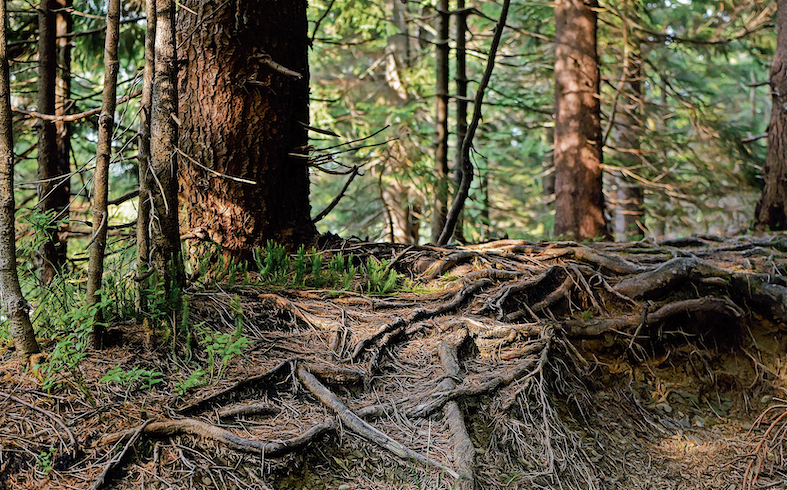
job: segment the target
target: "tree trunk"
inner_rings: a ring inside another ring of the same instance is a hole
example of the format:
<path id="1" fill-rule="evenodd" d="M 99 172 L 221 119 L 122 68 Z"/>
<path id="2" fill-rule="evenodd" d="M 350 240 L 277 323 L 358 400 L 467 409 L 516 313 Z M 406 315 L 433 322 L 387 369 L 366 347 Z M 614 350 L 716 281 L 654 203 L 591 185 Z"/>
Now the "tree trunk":
<path id="1" fill-rule="evenodd" d="M 104 53 L 104 63 L 105 67 L 102 108 L 99 119 L 96 164 L 94 175 L 94 191 L 92 207 L 92 227 L 91 246 L 88 265 L 88 276 L 86 301 L 88 305 L 94 305 L 98 303 L 102 283 L 108 221 L 108 171 L 111 158 L 111 144 L 113 132 L 118 70 L 119 66 L 118 54 L 119 21 L 120 13 L 119 0 L 109 0 L 107 10 L 107 26 Z M 104 328 L 98 311 L 92 334 L 92 343 L 95 348 L 101 348 Z"/>
<path id="2" fill-rule="evenodd" d="M 59 235 L 55 226 L 60 214 L 68 204 L 68 187 L 60 184 L 68 170 L 62 171 L 58 153 L 56 128 L 54 122 L 38 119 L 36 123 L 38 131 L 37 155 L 38 165 L 38 187 L 39 209 L 49 215 L 52 228 L 47 231 L 47 239 L 40 250 L 39 279 L 45 283 L 50 281 L 65 262 L 66 254 L 65 244 L 60 242 Z M 41 0 L 38 8 L 39 28 L 38 57 L 38 86 L 37 111 L 42 114 L 55 115 L 57 67 L 56 32 L 56 19 L 54 10 L 58 7 L 54 0 Z"/>
<path id="3" fill-rule="evenodd" d="M 308 45 L 306 0 L 226 2 L 218 4 L 196 0 L 186 0 L 179 11 L 180 81 L 184 96 L 181 108 L 180 145 L 185 154 L 180 179 L 189 228 L 201 227 L 230 254 L 250 258 L 253 249 L 272 240 L 291 246 L 308 242 L 317 234 L 310 217 L 307 125 L 308 121 Z"/>
<path id="4" fill-rule="evenodd" d="M 151 238 L 152 263 L 167 294 L 182 289 L 185 280 L 181 253 L 178 214 L 178 157 L 176 151 L 178 139 L 178 130 L 176 116 L 178 110 L 177 72 L 175 34 L 175 4 L 173 0 L 156 0 L 155 33 L 155 61 L 151 99 L 150 144 L 150 168 L 148 173 L 147 186 L 152 197 Z M 172 310 L 179 310 L 179 305 L 175 304 Z"/>
<path id="5" fill-rule="evenodd" d="M 71 11 L 73 7 L 73 0 L 55 0 L 56 8 L 55 18 L 56 30 L 57 63 L 58 67 L 55 85 L 55 115 L 64 116 L 72 111 L 73 105 L 71 97 L 72 87 L 71 75 L 72 49 L 72 38 L 68 36 L 73 33 L 73 17 Z M 57 242 L 59 246 L 59 259 L 66 260 L 67 256 L 67 243 L 70 225 L 69 220 L 70 193 L 71 191 L 70 178 L 63 178 L 55 192 L 58 203 L 63 205 L 57 212 L 57 216 L 60 223 L 57 232 Z M 63 121 L 55 121 L 57 165 L 56 171 L 58 175 L 71 175 L 71 124 Z M 55 268 L 59 270 L 63 262 Z"/>
<path id="6" fill-rule="evenodd" d="M 136 278 L 139 282 L 135 298 L 137 311 L 141 312 L 147 307 L 144 290 L 152 284 L 149 279 L 151 263 L 150 250 L 150 224 L 151 218 L 150 214 L 152 201 L 151 188 L 147 183 L 151 179 L 150 166 L 150 143 L 151 103 L 153 84 L 155 56 L 156 12 L 155 1 L 147 1 L 145 7 L 146 22 L 145 45 L 142 94 L 140 103 L 141 107 L 138 139 L 139 147 L 138 173 L 139 179 L 139 189 L 137 231 L 137 269 Z"/>
<path id="7" fill-rule="evenodd" d="M 449 186 L 448 145 L 448 100 L 449 66 L 449 4 L 449 0 L 438 0 L 437 6 L 436 27 L 437 37 L 435 41 L 436 51 L 435 124 L 436 124 L 435 139 L 434 168 L 435 190 L 432 220 L 432 234 L 431 241 L 436 244 L 445 225 L 448 208 Z"/>
<path id="8" fill-rule="evenodd" d="M 761 198 L 755 209 L 756 229 L 761 230 L 787 230 L 787 0 L 778 0 L 777 22 L 778 26 L 777 46 L 770 74 L 770 82 L 772 98 L 772 111 L 768 133 L 768 149 L 763 176 L 765 183 Z"/>
<path id="9" fill-rule="evenodd" d="M 0 293 L 5 314 L 8 318 L 10 325 L 10 335 L 15 344 L 17 354 L 20 360 L 20 365 L 27 365 L 31 355 L 38 353 L 39 349 L 29 317 L 28 306 L 23 296 L 18 279 L 15 244 L 15 220 L 14 179 L 13 174 L 14 164 L 9 64 L 7 52 L 7 23 L 6 0 L 0 0 L 0 7 L 0 71 Z"/>
<path id="10" fill-rule="evenodd" d="M 597 14 L 598 3 L 594 0 L 558 0 L 555 7 L 556 25 L 555 95 L 555 143 L 554 154 L 556 179 L 555 186 L 556 198 L 555 235 L 579 239 L 589 239 L 608 236 L 604 213 L 604 200 L 602 190 L 602 169 L 598 55 L 596 49 Z"/>
<path id="11" fill-rule="evenodd" d="M 466 58 L 466 51 L 467 19 L 469 12 L 465 10 L 465 0 L 457 0 L 456 9 L 456 51 L 455 55 L 456 63 L 455 81 L 457 94 L 456 99 L 456 153 L 453 177 L 455 187 L 460 188 L 462 177 L 462 160 L 461 147 L 467 133 L 468 85 Z M 467 242 L 463 232 L 463 212 L 458 219 L 454 231 L 454 239 L 461 243 Z"/>
<path id="12" fill-rule="evenodd" d="M 627 56 L 622 90 L 619 97 L 617 113 L 614 120 L 615 134 L 614 139 L 620 165 L 625 168 L 634 168 L 642 163 L 640 152 L 640 142 L 643 132 L 641 104 L 642 96 L 641 84 L 642 64 L 639 45 L 635 44 Z M 632 177 L 620 172 L 615 175 L 618 204 L 615 209 L 615 233 L 618 240 L 624 240 L 644 234 L 643 215 L 643 189 Z"/>

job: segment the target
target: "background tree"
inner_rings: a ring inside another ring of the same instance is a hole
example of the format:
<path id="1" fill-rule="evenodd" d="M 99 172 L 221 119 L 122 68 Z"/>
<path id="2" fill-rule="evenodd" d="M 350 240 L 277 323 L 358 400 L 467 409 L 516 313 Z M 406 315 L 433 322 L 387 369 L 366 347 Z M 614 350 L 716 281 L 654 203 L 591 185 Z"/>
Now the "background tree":
<path id="1" fill-rule="evenodd" d="M 768 149 L 766 163 L 763 171 L 765 183 L 761 198 L 755 212 L 757 229 L 783 230 L 787 228 L 787 0 L 778 0 L 777 5 L 778 35 L 776 48 L 770 73 L 769 83 L 771 88 L 772 104 L 770 123 L 768 127 Z"/>
<path id="2" fill-rule="evenodd" d="M 580 0 L 558 0 L 555 9 L 556 37 L 555 42 L 555 142 L 554 157 L 556 178 L 555 187 L 555 235 L 585 239 L 607 236 L 602 187 L 602 171 L 600 103 L 600 80 L 596 42 L 598 4 L 593 0 L 587 2 Z"/>
<path id="3" fill-rule="evenodd" d="M 432 216 L 432 234 L 431 241 L 436 244 L 445 225 L 450 191 L 448 146 L 449 140 L 448 120 L 449 84 L 450 75 L 449 71 L 450 5 L 448 0 L 438 0 L 436 9 L 435 22 L 436 37 L 435 42 L 435 112 L 434 175 L 435 179 L 434 206 Z"/>
<path id="4" fill-rule="evenodd" d="M 17 273 L 15 219 L 13 131 L 12 124 L 10 78 L 7 45 L 7 0 L 1 0 L 0 5 L 0 82 L 0 292 L 2 296 L 4 310 L 10 324 L 10 336 L 15 342 L 17 354 L 23 366 L 28 364 L 30 356 L 39 352 L 39 348 L 28 313 L 29 307 L 22 293 Z"/>
<path id="5" fill-rule="evenodd" d="M 39 119 L 36 123 L 38 130 L 38 174 L 39 180 L 38 189 L 39 209 L 50 218 L 47 236 L 41 248 L 40 278 L 45 283 L 51 281 L 57 271 L 64 265 L 66 257 L 66 243 L 60 240 L 56 222 L 62 218 L 69 201 L 68 169 L 67 161 L 64 169 L 58 150 L 57 133 L 54 120 Z M 40 114 L 55 115 L 56 109 L 56 88 L 58 68 L 58 54 L 56 38 L 57 30 L 56 10 L 59 5 L 53 0 L 41 0 L 38 9 L 39 38 L 38 43 L 38 87 L 37 110 Z"/>
<path id="6" fill-rule="evenodd" d="M 148 220 L 151 235 L 150 240 L 152 263 L 158 275 L 157 285 L 162 283 L 166 297 L 184 287 L 184 274 L 180 243 L 178 193 L 178 156 L 177 152 L 178 132 L 176 115 L 178 111 L 177 70 L 175 38 L 175 3 L 171 0 L 156 0 L 155 31 L 155 58 L 151 98 L 150 143 L 150 158 L 145 187 L 152 197 L 150 206 L 152 214 Z M 179 305 L 173 304 L 173 310 L 179 310 Z"/>
<path id="7" fill-rule="evenodd" d="M 105 68 L 101 114 L 99 120 L 98 144 L 93 185 L 94 185 L 92 208 L 92 231 L 88 269 L 86 300 L 87 306 L 99 303 L 103 278 L 107 233 L 109 222 L 108 199 L 109 177 L 109 167 L 112 154 L 112 142 L 117 98 L 116 94 L 117 80 L 119 68 L 118 51 L 120 4 L 119 0 L 109 0 L 107 8 L 107 26 L 105 43 L 104 62 Z M 102 347 L 104 329 L 104 322 L 100 311 L 98 310 L 92 333 L 92 343 L 95 348 Z"/>
<path id="8" fill-rule="evenodd" d="M 311 240 L 316 232 L 310 216 L 307 125 L 309 121 L 308 102 L 309 69 L 306 1 L 280 2 L 272 9 L 269 2 L 258 0 L 235 4 L 227 3 L 216 5 L 195 0 L 188 0 L 178 12 L 180 83 L 184 96 L 181 106 L 180 148 L 185 156 L 181 174 L 182 194 L 189 227 L 203 229 L 230 254 L 250 256 L 252 250 L 270 240 L 293 246 Z"/>

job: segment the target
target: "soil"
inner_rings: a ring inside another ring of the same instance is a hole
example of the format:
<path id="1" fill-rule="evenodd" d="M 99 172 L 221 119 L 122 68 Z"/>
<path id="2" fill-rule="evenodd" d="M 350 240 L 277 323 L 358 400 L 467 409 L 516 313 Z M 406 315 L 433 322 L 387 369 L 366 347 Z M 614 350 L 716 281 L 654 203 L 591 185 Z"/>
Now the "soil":
<path id="1" fill-rule="evenodd" d="M 784 436 L 787 432 L 787 291 L 784 235 L 719 240 L 707 236 L 676 242 L 620 244 L 536 243 L 505 241 L 454 250 L 342 241 L 328 245 L 323 254 L 353 254 L 360 265 L 375 256 L 400 274 L 398 293 L 382 294 L 250 284 L 216 284 L 203 277 L 188 290 L 188 330 L 178 321 L 167 330 L 158 330 L 152 319 L 111 325 L 112 345 L 88 354 L 73 371 L 60 373 L 57 387 L 44 393 L 37 372 L 20 370 L 11 349 L 0 354 L 0 489 L 202 489 L 435 489 L 439 488 L 528 489 L 702 489 L 787 488 Z M 219 337 L 237 340 L 236 300 L 242 312 L 242 350 L 222 361 Z M 118 365 L 124 373 L 157 372 L 161 381 L 145 387 L 148 378 L 112 382 L 101 379 Z M 199 366 L 206 372 L 201 386 L 187 381 Z"/>

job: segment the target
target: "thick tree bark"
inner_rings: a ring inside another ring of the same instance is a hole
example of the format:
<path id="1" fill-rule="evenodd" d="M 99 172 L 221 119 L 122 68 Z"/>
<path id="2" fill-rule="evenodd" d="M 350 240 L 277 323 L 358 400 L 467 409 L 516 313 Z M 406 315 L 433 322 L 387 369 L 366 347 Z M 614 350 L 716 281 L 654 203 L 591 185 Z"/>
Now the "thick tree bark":
<path id="1" fill-rule="evenodd" d="M 94 190 L 92 208 L 92 227 L 91 246 L 88 265 L 88 276 L 86 301 L 89 306 L 99 303 L 99 293 L 102 283 L 108 221 L 108 172 L 111 155 L 111 144 L 114 125 L 114 115 L 117 101 L 116 97 L 117 79 L 119 66 L 118 55 L 119 22 L 120 12 L 119 0 L 109 0 L 107 10 L 107 26 L 104 53 L 105 71 L 101 113 L 99 119 L 96 164 L 94 175 Z M 99 314 L 95 321 L 91 339 L 94 348 L 101 348 L 104 328 Z"/>
<path id="2" fill-rule="evenodd" d="M 10 325 L 10 333 L 22 365 L 27 365 L 31 355 L 38 353 L 39 349 L 29 317 L 28 306 L 23 296 L 18 279 L 15 243 L 15 210 L 13 169 L 14 165 L 9 64 L 7 52 L 7 23 L 6 0 L 0 0 L 0 7 L 0 71 L 0 293 L 5 314 L 8 318 Z"/>
<path id="3" fill-rule="evenodd" d="M 38 166 L 38 186 L 39 210 L 51 214 L 53 226 L 68 203 L 69 186 L 60 185 L 63 179 L 62 175 L 68 173 L 68 168 L 62 169 L 58 151 L 56 127 L 54 122 L 40 119 L 36 122 L 38 132 L 37 154 Z M 38 8 L 39 28 L 38 57 L 38 86 L 37 111 L 42 114 L 55 114 L 57 69 L 56 21 L 55 10 L 59 7 L 54 0 L 41 0 Z M 49 282 L 65 262 L 66 254 L 65 243 L 61 243 L 57 229 L 52 227 L 40 251 L 39 277 L 44 282 Z"/>
<path id="4" fill-rule="evenodd" d="M 436 53 L 435 119 L 434 170 L 435 185 L 432 221 L 432 234 L 431 241 L 436 244 L 445 225 L 448 208 L 449 186 L 448 143 L 448 95 L 449 73 L 449 23 L 450 17 L 448 0 L 438 0 L 437 6 L 436 25 L 437 37 L 435 41 Z"/>
<path id="5" fill-rule="evenodd" d="M 787 230 L 787 0 L 778 0 L 777 22 L 778 26 L 777 46 L 770 74 L 770 82 L 772 98 L 772 111 L 768 134 L 768 150 L 764 172 L 765 185 L 759 202 L 755 210 L 756 228 L 760 230 Z"/>
<path id="6" fill-rule="evenodd" d="M 180 82 L 184 96 L 181 106 L 180 146 L 185 155 L 180 180 L 190 228 L 203 227 L 228 253 L 248 258 L 254 248 L 272 240 L 292 246 L 310 241 L 317 233 L 310 217 L 307 135 L 308 111 L 308 73 L 306 0 L 228 2 L 218 3 L 187 0 L 179 11 L 178 26 L 181 65 Z"/>
<path id="7" fill-rule="evenodd" d="M 156 0 L 155 33 L 155 60 L 150 112 L 150 168 L 146 179 L 148 191 L 152 196 L 151 205 L 151 235 L 150 240 L 152 264 L 167 293 L 182 289 L 185 280 L 181 253 L 178 214 L 178 157 L 177 153 L 178 133 L 177 119 L 178 107 L 177 72 L 175 34 L 175 2 L 171 0 Z M 180 309 L 176 304 L 174 309 Z"/>
<path id="8" fill-rule="evenodd" d="M 555 95 L 555 146 L 554 150 L 556 203 L 555 235 L 583 239 L 589 239 L 608 236 L 604 213 L 604 200 L 602 190 L 602 169 L 598 55 L 596 49 L 597 13 L 598 3 L 594 0 L 558 0 L 555 8 L 556 26 Z"/>

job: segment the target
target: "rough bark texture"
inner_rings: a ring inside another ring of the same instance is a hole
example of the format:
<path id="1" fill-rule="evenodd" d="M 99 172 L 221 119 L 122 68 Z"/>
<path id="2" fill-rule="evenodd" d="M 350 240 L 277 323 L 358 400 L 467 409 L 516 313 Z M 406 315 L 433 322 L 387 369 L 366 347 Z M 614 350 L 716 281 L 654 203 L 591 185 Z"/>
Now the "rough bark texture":
<path id="1" fill-rule="evenodd" d="M 782 230 L 787 229 L 787 0 L 779 0 L 777 14 L 778 32 L 777 45 L 770 73 L 770 82 L 772 98 L 772 111 L 770 123 L 768 130 L 768 150 L 764 172 L 764 178 L 765 184 L 762 195 L 755 212 L 756 227 L 761 230 Z"/>
<path id="2" fill-rule="evenodd" d="M 434 167 L 435 185 L 434 206 L 432 218 L 432 243 L 437 242 L 444 227 L 448 210 L 449 183 L 448 146 L 448 94 L 449 72 L 449 21 L 450 17 L 448 0 L 439 0 L 437 4 L 436 25 L 437 39 L 435 40 L 436 50 L 435 61 L 436 65 L 435 108 L 435 140 Z"/>
<path id="3" fill-rule="evenodd" d="M 556 178 L 555 235 L 584 239 L 608 235 L 604 215 L 604 200 L 602 191 L 600 103 L 599 94 L 599 70 L 596 46 L 597 14 L 598 3 L 594 0 L 558 0 L 555 7 L 556 25 L 555 96 L 555 144 L 554 153 Z"/>
<path id="4" fill-rule="evenodd" d="M 58 152 L 56 127 L 54 122 L 38 119 L 36 123 L 38 135 L 38 186 L 39 208 L 41 212 L 53 212 L 52 218 L 57 219 L 61 212 L 68 204 L 68 186 L 60 186 L 60 176 L 68 171 L 61 168 Z M 38 8 L 39 28 L 38 55 L 38 84 L 37 111 L 42 114 L 55 114 L 57 66 L 56 31 L 56 19 L 54 11 L 58 6 L 54 0 L 41 0 Z M 49 282 L 65 261 L 65 243 L 61 243 L 56 229 L 52 229 L 40 252 L 39 277 L 43 282 Z"/>
<path id="5" fill-rule="evenodd" d="M 315 236 L 316 230 L 310 219 L 308 161 L 306 157 L 308 110 L 308 77 L 306 0 L 288 1 L 207 2 L 187 0 L 179 11 L 178 25 L 181 90 L 184 96 L 181 102 L 180 147 L 186 155 L 180 175 L 182 191 L 190 228 L 202 227 L 231 254 L 247 257 L 254 248 L 272 240 L 291 245 L 307 242 Z"/>
<path id="6" fill-rule="evenodd" d="M 13 189 L 13 173 L 14 161 L 12 131 L 12 116 L 10 102 L 10 79 L 7 52 L 7 27 L 6 0 L 1 0 L 0 5 L 0 69 L 0 293 L 5 314 L 9 320 L 11 337 L 15 344 L 18 355 L 22 364 L 27 364 L 30 356 L 40 352 L 29 317 L 27 303 L 24 298 L 19 283 L 16 266 L 15 233 L 14 219 L 15 205 Z"/>
<path id="7" fill-rule="evenodd" d="M 120 14 L 119 0 L 109 0 L 107 10 L 107 27 L 104 52 L 104 63 L 105 67 L 102 106 L 98 127 L 98 144 L 94 177 L 94 190 L 92 208 L 92 241 L 89 258 L 86 302 L 89 306 L 98 303 L 103 275 L 103 266 L 106 244 L 108 220 L 108 170 L 111 157 L 111 144 L 114 125 L 114 114 L 117 100 L 116 96 L 117 80 L 119 64 L 118 59 L 119 20 Z M 92 342 L 95 348 L 101 347 L 104 328 L 101 321 L 96 321 L 93 328 Z"/>
<path id="8" fill-rule="evenodd" d="M 184 279 L 183 265 L 181 253 L 178 214 L 178 159 L 176 150 L 178 139 L 178 128 L 175 116 L 178 111 L 177 75 L 175 37 L 175 4 L 173 0 L 156 0 L 155 57 L 153 84 L 151 98 L 150 157 L 150 171 L 147 177 L 147 187 L 152 196 L 151 239 L 150 243 L 152 263 L 167 292 L 183 287 Z"/>

